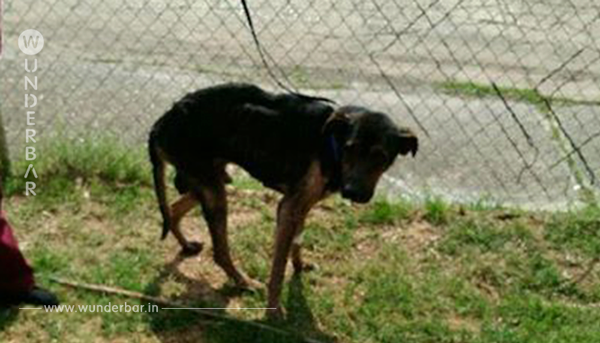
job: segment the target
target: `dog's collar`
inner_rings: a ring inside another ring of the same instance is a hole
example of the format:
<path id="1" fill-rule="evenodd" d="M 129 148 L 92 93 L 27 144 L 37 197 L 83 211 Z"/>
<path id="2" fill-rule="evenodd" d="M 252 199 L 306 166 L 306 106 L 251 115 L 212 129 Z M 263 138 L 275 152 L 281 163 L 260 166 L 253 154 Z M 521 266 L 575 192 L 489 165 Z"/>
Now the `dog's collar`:
<path id="1" fill-rule="evenodd" d="M 328 188 L 331 190 L 337 190 L 341 187 L 342 169 L 341 163 L 342 159 L 342 152 L 338 142 L 332 134 L 326 140 L 326 144 L 329 157 L 328 159 L 331 172 L 331 178 L 328 183 Z"/>
<path id="2" fill-rule="evenodd" d="M 338 144 L 334 136 L 330 134 L 328 141 L 329 148 L 333 159 L 333 161 L 336 166 L 341 162 L 341 158 Z"/>

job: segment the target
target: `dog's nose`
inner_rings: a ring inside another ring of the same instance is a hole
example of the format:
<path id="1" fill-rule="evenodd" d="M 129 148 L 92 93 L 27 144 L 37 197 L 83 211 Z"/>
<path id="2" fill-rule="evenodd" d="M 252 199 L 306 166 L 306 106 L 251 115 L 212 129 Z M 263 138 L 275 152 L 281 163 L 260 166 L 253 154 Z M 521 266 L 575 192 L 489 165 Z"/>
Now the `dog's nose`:
<path id="1" fill-rule="evenodd" d="M 358 192 L 357 191 L 354 187 L 347 185 L 345 185 L 342 189 L 342 197 L 346 198 L 351 199 L 356 197 Z"/>

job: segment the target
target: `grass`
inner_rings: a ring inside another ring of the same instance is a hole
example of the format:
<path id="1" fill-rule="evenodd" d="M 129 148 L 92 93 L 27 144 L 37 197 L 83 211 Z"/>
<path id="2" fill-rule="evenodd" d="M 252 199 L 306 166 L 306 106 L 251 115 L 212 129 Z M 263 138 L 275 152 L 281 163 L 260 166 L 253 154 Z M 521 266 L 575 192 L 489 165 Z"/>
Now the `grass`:
<path id="1" fill-rule="evenodd" d="M 436 225 L 442 225 L 447 223 L 449 219 L 450 213 L 449 214 L 450 209 L 449 205 L 440 198 L 428 198 L 425 203 L 425 212 L 424 216 L 427 220 Z"/>
<path id="2" fill-rule="evenodd" d="M 600 101 L 579 100 L 557 96 L 547 96 L 540 93 L 535 89 L 526 88 L 504 87 L 498 86 L 500 91 L 506 99 L 528 103 L 542 109 L 542 112 L 546 112 L 546 100 L 559 105 L 600 105 Z M 491 84 L 482 84 L 473 82 L 447 81 L 437 85 L 443 91 L 449 94 L 480 98 L 493 97 L 497 97 L 497 93 Z"/>
<path id="3" fill-rule="evenodd" d="M 359 219 L 361 223 L 374 225 L 381 224 L 379 225 L 387 224 L 391 225 L 396 223 L 400 220 L 405 220 L 410 218 L 414 209 L 412 204 L 406 201 L 394 203 L 384 199 L 380 199 L 373 201 L 372 205 L 367 208 L 361 215 Z"/>
<path id="4" fill-rule="evenodd" d="M 316 70 L 307 69 L 301 65 L 295 65 L 287 69 L 287 73 L 292 83 L 293 84 L 301 88 L 309 89 L 313 91 L 318 90 L 340 90 L 348 88 L 344 81 L 338 78 L 329 75 L 323 79 L 325 80 L 318 82 L 314 83 L 310 76 L 316 73 L 322 73 L 322 71 Z"/>
<path id="5" fill-rule="evenodd" d="M 449 204 L 438 198 L 429 198 L 424 204 L 377 199 L 367 206 L 354 205 L 334 196 L 315 208 L 308 220 L 303 241 L 305 258 L 318 266 L 318 270 L 293 278 L 289 272 L 281 298 L 288 315 L 282 323 L 269 323 L 293 333 L 287 337 L 238 323 L 210 321 L 190 312 L 161 310 L 157 313 L 47 313 L 40 311 L 0 310 L 0 342 L 81 342 L 299 342 L 303 336 L 325 342 L 596 342 L 600 333 L 600 280 L 600 267 L 596 266 L 580 282 L 573 284 L 600 255 L 600 208 L 594 207 L 566 213 L 530 213 L 506 209 L 482 201 L 466 207 Z M 39 195 L 33 199 L 20 196 L 22 179 L 11 178 L 6 210 L 26 255 L 35 268 L 38 282 L 56 292 L 65 304 L 146 304 L 135 300 L 64 288 L 48 280 L 53 275 L 81 282 L 104 284 L 160 296 L 194 306 L 225 307 L 262 307 L 266 300 L 265 292 L 238 294 L 231 291 L 222 272 L 211 261 L 210 241 L 198 211 L 184 219 L 183 228 L 188 236 L 207 243 L 199 258 L 178 259 L 178 246 L 172 237 L 159 242 L 160 220 L 152 190 L 143 151 L 128 151 L 106 141 L 69 148 L 63 143 L 44 149 L 46 158 L 37 161 Z M 230 188 L 230 229 L 232 252 L 237 265 L 258 280 L 267 281 L 277 196 L 243 175 L 238 175 Z M 261 311 L 230 311 L 226 313 L 248 322 L 266 323 Z M 26 166 L 17 161 L 15 171 Z"/>

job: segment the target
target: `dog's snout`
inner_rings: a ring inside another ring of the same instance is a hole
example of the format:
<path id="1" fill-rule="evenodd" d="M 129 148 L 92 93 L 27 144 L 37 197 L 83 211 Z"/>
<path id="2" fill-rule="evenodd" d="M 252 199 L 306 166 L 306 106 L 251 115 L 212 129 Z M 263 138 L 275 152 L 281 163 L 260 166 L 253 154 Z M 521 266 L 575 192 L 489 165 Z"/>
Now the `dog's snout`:
<path id="1" fill-rule="evenodd" d="M 355 187 L 351 185 L 345 185 L 342 189 L 342 197 L 358 203 L 365 203 L 369 201 L 372 195 L 371 192 L 368 192 L 364 191 L 357 187 Z"/>

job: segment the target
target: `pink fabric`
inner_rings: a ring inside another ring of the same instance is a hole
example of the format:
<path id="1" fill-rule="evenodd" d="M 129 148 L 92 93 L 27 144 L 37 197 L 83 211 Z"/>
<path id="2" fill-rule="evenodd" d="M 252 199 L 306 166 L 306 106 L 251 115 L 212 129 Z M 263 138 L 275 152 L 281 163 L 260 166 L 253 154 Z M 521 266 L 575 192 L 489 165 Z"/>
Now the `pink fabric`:
<path id="1" fill-rule="evenodd" d="M 12 293 L 17 293 L 26 292 L 32 289 L 34 285 L 34 280 L 33 271 L 19 250 L 17 241 L 13 234 L 12 229 L 5 217 L 5 212 L 0 213 L 0 296 Z"/>

